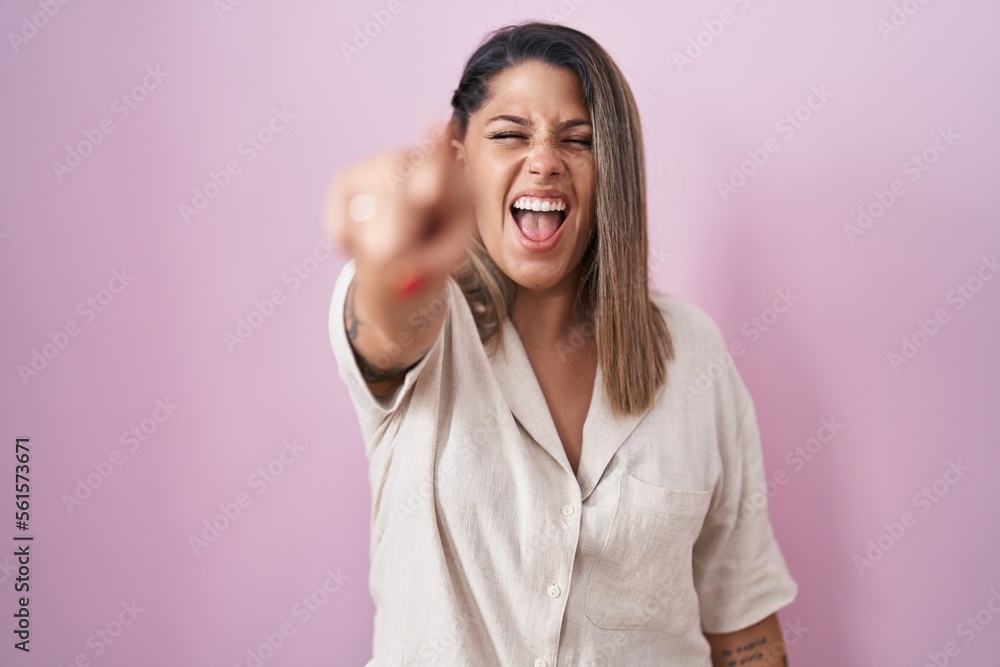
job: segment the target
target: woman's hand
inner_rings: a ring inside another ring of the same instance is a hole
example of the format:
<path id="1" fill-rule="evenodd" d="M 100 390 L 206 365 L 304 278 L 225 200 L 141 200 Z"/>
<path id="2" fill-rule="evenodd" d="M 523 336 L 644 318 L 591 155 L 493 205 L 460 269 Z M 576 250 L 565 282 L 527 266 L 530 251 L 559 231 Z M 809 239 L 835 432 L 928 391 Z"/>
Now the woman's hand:
<path id="1" fill-rule="evenodd" d="M 345 328 L 362 365 L 369 363 L 366 375 L 371 384 L 385 384 L 384 390 L 395 388 L 407 369 L 427 352 L 440 330 L 446 303 L 444 289 L 446 278 L 464 260 L 475 223 L 470 191 L 451 144 L 455 134 L 450 124 L 432 130 L 415 150 L 386 152 L 347 167 L 335 175 L 328 193 L 324 215 L 328 237 L 355 258 L 356 274 L 348 295 L 345 311 Z"/>
<path id="2" fill-rule="evenodd" d="M 360 282 L 372 282 L 372 295 L 387 296 L 399 293 L 414 276 L 419 276 L 426 285 L 438 285 L 462 261 L 473 227 L 471 196 L 451 144 L 455 134 L 451 124 L 433 128 L 416 149 L 385 152 L 347 167 L 336 174 L 329 189 L 325 216 L 329 237 L 355 259 Z"/>

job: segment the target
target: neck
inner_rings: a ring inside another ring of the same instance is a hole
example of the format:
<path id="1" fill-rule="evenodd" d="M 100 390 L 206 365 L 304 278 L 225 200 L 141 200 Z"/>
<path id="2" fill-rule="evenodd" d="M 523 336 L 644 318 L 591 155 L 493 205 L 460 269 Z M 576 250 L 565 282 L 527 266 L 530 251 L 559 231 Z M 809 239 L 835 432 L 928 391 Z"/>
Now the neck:
<path id="1" fill-rule="evenodd" d="M 584 320 L 576 311 L 577 280 L 574 276 L 551 287 L 543 289 L 528 289 L 521 286 L 511 307 L 509 315 L 525 347 L 536 349 L 545 348 L 550 349 L 556 344 L 565 340 L 571 333 L 573 328 L 581 325 Z"/>

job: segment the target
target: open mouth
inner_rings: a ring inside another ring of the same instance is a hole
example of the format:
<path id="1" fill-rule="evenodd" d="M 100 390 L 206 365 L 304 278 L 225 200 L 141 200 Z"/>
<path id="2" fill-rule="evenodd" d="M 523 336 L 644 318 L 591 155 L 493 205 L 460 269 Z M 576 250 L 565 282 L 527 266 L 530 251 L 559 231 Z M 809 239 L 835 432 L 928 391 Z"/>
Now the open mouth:
<path id="1" fill-rule="evenodd" d="M 525 237 L 535 242 L 543 242 L 555 235 L 567 217 L 568 206 L 563 200 L 556 200 L 521 197 L 513 203 L 510 210 L 515 222 Z"/>

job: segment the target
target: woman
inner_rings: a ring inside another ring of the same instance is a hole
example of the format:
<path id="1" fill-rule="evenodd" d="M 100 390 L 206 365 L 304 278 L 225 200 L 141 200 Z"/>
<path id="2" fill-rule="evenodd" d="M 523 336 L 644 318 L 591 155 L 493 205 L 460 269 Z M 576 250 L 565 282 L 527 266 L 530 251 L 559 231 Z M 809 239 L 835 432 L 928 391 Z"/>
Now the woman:
<path id="1" fill-rule="evenodd" d="M 376 607 L 372 665 L 560 665 L 699 666 L 787 664 L 776 612 L 798 593 L 767 518 L 762 457 L 753 403 L 712 318 L 691 303 L 648 289 L 644 156 L 639 119 L 630 87 L 607 53 L 586 34 L 559 25 L 527 23 L 494 31 L 470 58 L 452 99 L 453 117 L 431 151 L 382 155 L 342 171 L 334 181 L 326 209 L 333 238 L 352 255 L 336 282 L 330 314 L 332 348 L 361 424 L 373 495 L 370 588 Z"/>

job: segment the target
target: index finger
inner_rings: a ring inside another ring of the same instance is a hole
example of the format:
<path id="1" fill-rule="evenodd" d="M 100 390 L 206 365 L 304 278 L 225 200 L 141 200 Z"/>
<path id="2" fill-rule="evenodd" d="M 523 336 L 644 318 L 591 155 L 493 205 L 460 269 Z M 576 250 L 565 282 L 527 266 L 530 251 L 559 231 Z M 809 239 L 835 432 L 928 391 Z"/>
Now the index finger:
<path id="1" fill-rule="evenodd" d="M 437 124 L 421 144 L 423 158 L 420 165 L 413 169 L 404 186 L 404 196 L 417 221 L 426 221 L 431 214 L 443 208 L 447 208 L 450 201 L 455 196 L 454 183 L 459 174 L 458 165 L 452 141 L 456 135 L 452 124 Z M 418 223 L 416 228 L 410 228 L 408 236 L 412 238 L 422 238 L 428 230 Z"/>

